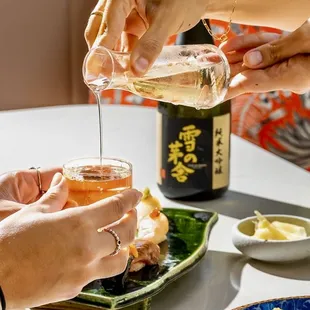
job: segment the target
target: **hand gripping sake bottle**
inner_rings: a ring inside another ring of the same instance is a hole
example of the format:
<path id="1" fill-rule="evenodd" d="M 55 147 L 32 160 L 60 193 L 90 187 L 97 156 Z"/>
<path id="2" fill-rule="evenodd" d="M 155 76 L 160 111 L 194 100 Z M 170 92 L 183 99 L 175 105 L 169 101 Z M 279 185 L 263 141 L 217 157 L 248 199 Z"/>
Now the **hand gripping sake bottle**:
<path id="1" fill-rule="evenodd" d="M 191 103 L 187 101 L 185 106 L 160 101 L 157 116 L 157 182 L 160 189 L 167 198 L 185 200 L 207 200 L 220 197 L 227 191 L 229 184 L 230 162 L 231 105 L 229 101 L 215 105 L 214 103 L 207 104 L 213 108 L 203 109 L 197 109 L 196 101 Z M 185 44 L 199 44 L 212 43 L 212 38 L 201 23 L 189 31 L 182 34 L 178 43 Z M 209 80 L 210 91 L 212 92 L 212 73 L 219 73 L 208 70 L 203 78 Z M 218 88 L 216 80 L 221 76 L 215 76 L 214 89 Z M 227 64 L 224 59 L 221 65 L 224 69 Z M 222 74 L 226 74 L 229 69 L 225 69 Z"/>

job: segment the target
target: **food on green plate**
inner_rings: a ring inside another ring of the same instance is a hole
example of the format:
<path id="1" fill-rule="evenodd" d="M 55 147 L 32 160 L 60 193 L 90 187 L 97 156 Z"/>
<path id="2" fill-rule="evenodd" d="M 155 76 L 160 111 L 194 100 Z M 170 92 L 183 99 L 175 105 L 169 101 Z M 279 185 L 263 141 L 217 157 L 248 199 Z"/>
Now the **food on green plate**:
<path id="1" fill-rule="evenodd" d="M 159 261 L 165 253 L 165 247 L 162 245 L 162 254 L 159 244 L 166 240 L 169 229 L 169 223 L 167 217 L 162 212 L 162 207 L 159 201 L 156 197 L 152 196 L 150 190 L 146 188 L 140 204 L 136 207 L 138 220 L 138 231 L 134 243 L 129 246 L 130 254 L 126 270 L 122 274 L 106 279 L 100 280 L 100 283 L 108 293 L 115 295 L 123 294 L 128 283 L 129 277 L 135 277 L 138 279 L 144 279 L 147 281 L 160 271 Z"/>
<path id="2" fill-rule="evenodd" d="M 129 272 L 136 272 L 148 265 L 154 265 L 158 264 L 160 256 L 160 251 L 159 244 L 166 240 L 169 229 L 169 223 L 167 217 L 162 212 L 162 207 L 158 199 L 151 194 L 150 190 L 146 188 L 143 193 L 143 196 L 140 204 L 136 207 L 138 220 L 138 230 L 134 246 L 130 248 L 133 258 Z"/>
<path id="3" fill-rule="evenodd" d="M 262 214 L 257 211 L 254 211 L 257 217 L 257 221 L 255 221 L 255 232 L 253 236 L 258 239 L 267 240 L 298 240 L 302 239 L 307 238 L 307 234 L 305 228 L 301 226 L 296 225 L 282 222 L 278 221 L 269 222 Z"/>
<path id="4" fill-rule="evenodd" d="M 157 265 L 159 261 L 160 255 L 160 247 L 156 244 L 150 241 L 136 239 L 135 244 L 137 250 L 137 254 L 138 254 L 133 260 L 130 266 L 129 272 L 137 272 L 146 266 Z"/>
<path id="5" fill-rule="evenodd" d="M 138 220 L 138 228 L 137 239 L 142 240 L 146 240 L 154 243 L 159 244 L 166 240 L 169 229 L 169 223 L 167 218 L 162 212 L 162 207 L 158 199 L 151 194 L 150 190 L 147 187 L 144 191 L 142 199 L 140 204 L 136 207 Z"/>

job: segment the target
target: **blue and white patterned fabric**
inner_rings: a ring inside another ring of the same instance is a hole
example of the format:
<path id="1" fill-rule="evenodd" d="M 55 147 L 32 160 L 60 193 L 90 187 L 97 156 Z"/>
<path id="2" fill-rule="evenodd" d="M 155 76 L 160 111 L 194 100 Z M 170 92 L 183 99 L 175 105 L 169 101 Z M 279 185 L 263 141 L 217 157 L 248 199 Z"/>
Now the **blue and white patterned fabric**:
<path id="1" fill-rule="evenodd" d="M 274 310 L 275 308 L 279 308 L 282 310 L 310 310 L 310 295 L 309 297 L 299 298 L 293 298 L 281 299 L 270 301 L 261 302 L 245 307 L 241 307 L 240 310 Z M 238 307 L 237 309 L 234 310 L 238 310 Z"/>

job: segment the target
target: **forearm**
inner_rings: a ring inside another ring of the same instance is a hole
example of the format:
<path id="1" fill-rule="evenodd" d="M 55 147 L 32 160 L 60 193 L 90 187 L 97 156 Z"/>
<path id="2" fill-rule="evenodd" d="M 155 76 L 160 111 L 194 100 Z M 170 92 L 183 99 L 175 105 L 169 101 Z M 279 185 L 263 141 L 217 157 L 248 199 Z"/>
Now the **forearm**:
<path id="1" fill-rule="evenodd" d="M 232 17 L 232 21 L 235 23 L 260 26 L 264 26 L 282 29 L 283 30 L 292 31 L 299 27 L 309 18 L 310 4 L 310 0 L 237 0 L 236 9 Z M 234 3 L 234 0 L 209 0 L 209 4 L 207 7 L 207 11 L 205 14 L 205 18 L 229 21 L 232 11 Z"/>

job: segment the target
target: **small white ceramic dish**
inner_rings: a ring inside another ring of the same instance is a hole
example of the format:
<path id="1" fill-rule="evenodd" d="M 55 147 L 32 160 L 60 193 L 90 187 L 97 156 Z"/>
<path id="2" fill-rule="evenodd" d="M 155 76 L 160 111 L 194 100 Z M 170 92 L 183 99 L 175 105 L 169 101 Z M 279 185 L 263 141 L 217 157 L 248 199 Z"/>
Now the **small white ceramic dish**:
<path id="1" fill-rule="evenodd" d="M 254 221 L 257 220 L 256 216 L 246 218 L 240 221 L 233 227 L 232 234 L 232 240 L 235 247 L 245 255 L 254 259 L 267 262 L 279 263 L 283 263 L 301 260 L 310 257 L 310 219 L 286 215 L 263 215 L 270 221 L 278 221 L 303 226 L 306 230 L 308 237 L 302 240 L 290 241 L 273 241 L 275 240 L 268 241 L 257 239 L 253 237 L 255 226 Z"/>

